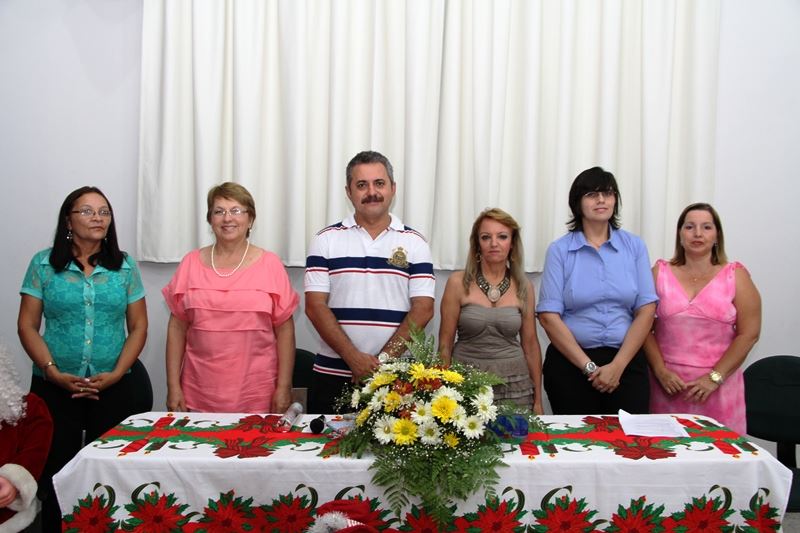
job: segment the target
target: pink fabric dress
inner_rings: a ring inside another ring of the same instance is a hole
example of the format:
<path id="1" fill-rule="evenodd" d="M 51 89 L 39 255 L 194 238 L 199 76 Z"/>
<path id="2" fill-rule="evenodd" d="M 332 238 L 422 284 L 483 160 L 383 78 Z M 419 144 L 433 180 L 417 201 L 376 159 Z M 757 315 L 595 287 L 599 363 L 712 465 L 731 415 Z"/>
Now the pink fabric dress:
<path id="1" fill-rule="evenodd" d="M 188 323 L 185 351 L 181 373 L 181 385 L 188 410 L 203 412 L 270 412 L 272 399 L 277 383 L 278 357 L 274 328 L 289 319 L 298 305 L 298 295 L 292 288 L 286 271 L 276 254 L 265 252 L 250 266 L 226 278 L 220 277 L 200 260 L 199 249 L 185 256 L 170 282 L 162 291 L 170 311 L 178 318 Z"/>
<path id="2" fill-rule="evenodd" d="M 656 315 L 655 337 L 667 367 L 676 373 L 686 382 L 708 374 L 730 345 L 736 334 L 735 328 L 737 312 L 733 302 L 735 294 L 735 269 L 744 267 L 738 262 L 728 263 L 691 301 L 673 273 L 667 261 L 659 260 L 656 288 L 659 299 Z M 741 367 L 725 379 L 724 383 L 703 404 L 686 401 L 682 393 L 671 396 L 667 395 L 655 377 L 650 373 L 651 388 L 650 405 L 651 413 L 685 413 L 706 415 L 718 420 L 729 428 L 742 434 L 746 434 L 746 420 L 743 373 Z"/>

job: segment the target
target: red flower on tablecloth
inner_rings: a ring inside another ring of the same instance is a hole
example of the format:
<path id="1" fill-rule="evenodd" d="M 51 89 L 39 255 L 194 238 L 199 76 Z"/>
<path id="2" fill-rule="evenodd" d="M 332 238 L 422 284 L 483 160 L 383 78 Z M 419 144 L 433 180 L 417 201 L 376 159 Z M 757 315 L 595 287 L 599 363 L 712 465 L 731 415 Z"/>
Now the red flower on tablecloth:
<path id="1" fill-rule="evenodd" d="M 263 416 L 255 414 L 242 417 L 232 429 L 244 431 L 259 430 L 264 433 L 271 432 L 280 418 L 278 415 L 269 415 Z"/>
<path id="2" fill-rule="evenodd" d="M 762 504 L 758 509 L 754 516 L 750 517 L 748 511 L 742 511 L 742 515 L 745 519 L 745 523 L 750 527 L 741 529 L 744 532 L 768 532 L 777 531 L 781 528 L 781 523 L 775 519 L 778 515 L 777 509 L 766 504 Z"/>
<path id="3" fill-rule="evenodd" d="M 594 431 L 611 433 L 621 428 L 618 417 L 614 416 L 585 416 L 582 420 L 584 424 L 594 426 Z"/>
<path id="4" fill-rule="evenodd" d="M 322 458 L 327 458 L 334 455 L 339 455 L 339 451 L 340 439 L 336 438 L 337 439 L 332 439 L 324 443 L 323 447 L 319 454 Z"/>
<path id="5" fill-rule="evenodd" d="M 654 532 L 658 532 L 662 531 L 661 526 L 663 520 L 664 504 L 654 509 L 652 504 L 645 505 L 646 497 L 642 495 L 640 498 L 631 501 L 629 508 L 624 508 L 620 505 L 617 512 L 612 516 L 610 526 L 604 531 L 611 532 L 637 533 Z"/>
<path id="6" fill-rule="evenodd" d="M 549 502 L 549 496 L 558 491 L 554 491 L 544 499 L 542 508 L 531 512 L 537 519 L 538 524 L 531 527 L 535 533 L 545 533 L 553 531 L 569 533 L 587 533 L 595 531 L 595 525 L 590 521 L 597 511 L 588 509 L 584 497 L 579 500 L 571 499 L 566 495 L 556 498 L 553 503 Z"/>
<path id="7" fill-rule="evenodd" d="M 77 506 L 73 506 L 73 512 L 62 519 L 62 533 L 104 533 L 117 530 L 118 522 L 111 518 L 119 507 L 113 505 L 113 490 L 107 487 L 111 497 L 107 500 L 105 496 L 93 496 L 89 494 L 84 499 L 80 499 Z"/>
<path id="8" fill-rule="evenodd" d="M 472 521 L 471 526 L 477 526 L 481 532 L 523 532 L 527 529 L 522 524 L 520 519 L 526 513 L 504 499 L 501 503 L 495 497 L 484 505 L 480 505 L 477 514 L 477 518 Z"/>
<path id="9" fill-rule="evenodd" d="M 244 527 L 249 525 L 249 521 L 255 517 L 252 511 L 252 497 L 245 500 L 240 497 L 234 497 L 234 491 L 232 490 L 221 495 L 217 501 L 209 500 L 209 505 L 204 510 L 203 517 L 198 521 L 203 525 L 197 530 L 207 533 L 229 533 L 237 531 L 245 531 Z"/>
<path id="10" fill-rule="evenodd" d="M 264 532 L 271 532 L 279 524 L 281 532 L 290 533 L 302 533 L 309 527 L 314 520 L 312 515 L 313 509 L 307 496 L 298 497 L 287 494 L 281 495 L 270 504 L 262 506 L 254 510 L 255 518 L 252 522 L 253 531 Z"/>
<path id="11" fill-rule="evenodd" d="M 265 457 L 271 455 L 272 451 L 264 445 L 269 441 L 266 437 L 259 437 L 248 443 L 240 439 L 229 439 L 224 441 L 225 445 L 217 445 L 214 454 L 221 458 L 228 458 L 235 457 L 242 458 Z"/>
<path id="12" fill-rule="evenodd" d="M 146 533 L 168 533 L 178 530 L 189 521 L 190 516 L 184 515 L 184 511 L 188 508 L 188 504 L 179 505 L 174 494 L 164 495 L 159 495 L 155 490 L 140 499 L 135 498 L 132 503 L 126 504 L 125 508 L 131 517 L 122 523 L 122 530 Z"/>
<path id="13" fill-rule="evenodd" d="M 412 505 L 410 512 L 406 513 L 405 519 L 403 524 L 398 531 L 420 533 L 441 533 L 443 530 L 440 530 L 436 524 L 436 522 L 431 516 L 426 513 L 424 509 L 420 509 L 417 505 Z M 452 529 L 444 530 L 444 531 L 449 531 Z"/>
<path id="14" fill-rule="evenodd" d="M 771 532 L 780 530 L 781 523 L 775 519 L 779 516 L 777 508 L 768 506 L 770 505 L 764 503 L 765 489 L 761 489 L 750 499 L 750 508 L 747 510 L 742 510 L 741 514 L 745 521 L 745 526 L 738 529 L 743 533 L 758 533 Z"/>
<path id="15" fill-rule="evenodd" d="M 456 517 L 451 531 L 455 533 L 473 533 L 477 530 L 471 527 L 471 522 L 463 517 Z"/>
<path id="16" fill-rule="evenodd" d="M 729 532 L 733 531 L 733 527 L 726 519 L 733 511 L 724 507 L 718 498 L 708 499 L 703 495 L 701 498 L 692 498 L 692 503 L 685 504 L 684 511 L 677 513 L 673 513 L 672 518 L 676 521 L 674 530 L 678 533 L 710 533 Z"/>
<path id="17" fill-rule="evenodd" d="M 629 442 L 619 439 L 608 442 L 616 454 L 629 459 L 637 460 L 644 458 L 653 460 L 673 457 L 677 454 L 672 450 L 659 447 L 652 445 L 653 439 L 649 437 L 634 437 L 633 442 Z"/>

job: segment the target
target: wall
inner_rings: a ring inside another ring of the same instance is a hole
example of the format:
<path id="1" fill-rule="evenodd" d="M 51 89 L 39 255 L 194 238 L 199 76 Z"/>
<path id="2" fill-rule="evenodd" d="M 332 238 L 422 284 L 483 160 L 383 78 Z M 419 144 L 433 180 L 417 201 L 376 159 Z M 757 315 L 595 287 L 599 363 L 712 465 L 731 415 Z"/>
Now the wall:
<path id="1" fill-rule="evenodd" d="M 29 363 L 17 340 L 15 328 L 19 285 L 31 255 L 50 244 L 57 210 L 66 193 L 83 184 L 95 184 L 102 188 L 113 202 L 123 247 L 133 248 L 135 227 L 141 25 L 142 8 L 139 0 L 4 0 L 0 5 L 0 153 L 4 188 L 2 245 L 7 253 L 0 267 L 0 291 L 6 304 L 0 309 L 0 337 L 16 358 L 23 383 L 29 381 Z M 739 0 L 724 0 L 722 10 L 717 157 L 714 199 L 724 221 L 729 255 L 747 264 L 764 298 L 764 325 L 761 339 L 749 360 L 777 353 L 800 353 L 793 333 L 798 327 L 794 303 L 800 300 L 800 286 L 795 282 L 794 267 L 800 259 L 798 248 L 800 226 L 794 218 L 794 208 L 800 193 L 796 169 L 800 167 L 800 104 L 795 96 L 800 93 L 800 35 L 795 30 L 800 18 L 800 4 L 794 0 L 771 0 L 755 3 Z M 163 356 L 167 312 L 158 292 L 174 271 L 174 265 L 144 264 L 142 270 L 148 293 L 150 336 L 142 358 L 151 373 L 156 391 L 155 409 L 163 408 L 165 395 Z M 316 343 L 312 329 L 300 311 L 296 316 L 298 345 L 313 349 Z M 290 269 L 295 286 L 302 291 L 302 270 Z M 447 273 L 439 273 L 436 292 L 441 295 Z M 653 258 L 670 252 L 651 250 Z M 439 316 L 429 330 L 436 331 Z"/>

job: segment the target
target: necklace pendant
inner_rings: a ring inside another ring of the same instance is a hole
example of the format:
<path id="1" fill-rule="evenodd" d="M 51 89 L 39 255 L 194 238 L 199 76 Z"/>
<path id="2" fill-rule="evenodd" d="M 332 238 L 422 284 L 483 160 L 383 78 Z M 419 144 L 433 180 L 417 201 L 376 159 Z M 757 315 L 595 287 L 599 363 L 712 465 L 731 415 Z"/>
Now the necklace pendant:
<path id="1" fill-rule="evenodd" d="M 487 291 L 486 295 L 490 302 L 494 304 L 499 301 L 502 296 L 502 292 L 499 288 L 494 286 L 490 286 L 489 290 Z"/>

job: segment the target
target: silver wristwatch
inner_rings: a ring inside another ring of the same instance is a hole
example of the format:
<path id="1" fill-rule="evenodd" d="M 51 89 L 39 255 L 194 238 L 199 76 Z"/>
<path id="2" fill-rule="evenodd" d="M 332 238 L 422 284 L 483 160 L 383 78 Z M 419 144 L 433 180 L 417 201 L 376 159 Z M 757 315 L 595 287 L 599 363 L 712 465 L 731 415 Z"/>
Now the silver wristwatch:
<path id="1" fill-rule="evenodd" d="M 594 362 L 590 360 L 590 361 L 586 363 L 582 370 L 584 375 L 588 376 L 590 375 L 597 370 L 597 366 Z"/>

